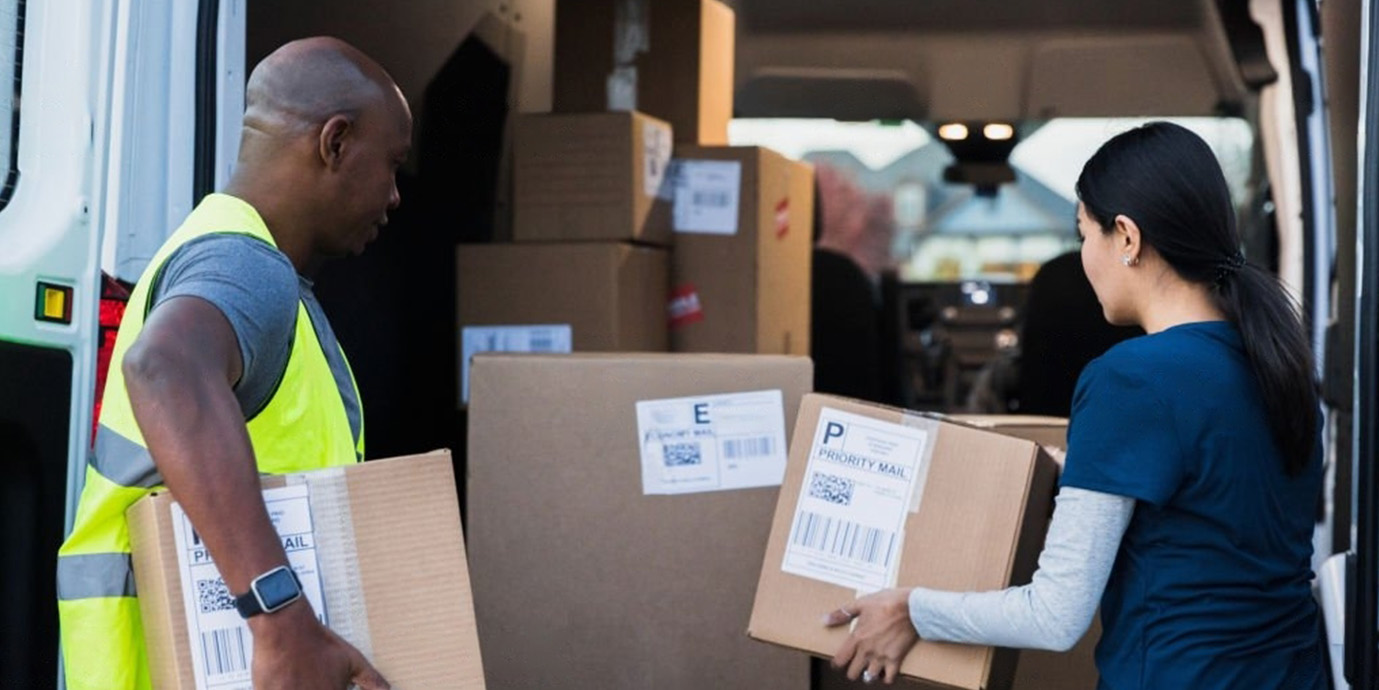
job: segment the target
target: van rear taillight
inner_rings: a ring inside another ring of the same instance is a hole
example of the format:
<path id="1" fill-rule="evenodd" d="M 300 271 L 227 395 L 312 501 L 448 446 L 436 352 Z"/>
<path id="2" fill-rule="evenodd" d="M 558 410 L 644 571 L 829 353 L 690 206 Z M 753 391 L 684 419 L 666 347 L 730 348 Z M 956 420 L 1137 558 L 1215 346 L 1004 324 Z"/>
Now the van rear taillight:
<path id="1" fill-rule="evenodd" d="M 130 294 L 130 286 L 109 275 L 102 273 L 102 282 L 99 318 L 95 399 L 93 421 L 92 444 L 94 444 L 96 428 L 99 422 L 102 400 L 110 364 L 118 331 Z"/>

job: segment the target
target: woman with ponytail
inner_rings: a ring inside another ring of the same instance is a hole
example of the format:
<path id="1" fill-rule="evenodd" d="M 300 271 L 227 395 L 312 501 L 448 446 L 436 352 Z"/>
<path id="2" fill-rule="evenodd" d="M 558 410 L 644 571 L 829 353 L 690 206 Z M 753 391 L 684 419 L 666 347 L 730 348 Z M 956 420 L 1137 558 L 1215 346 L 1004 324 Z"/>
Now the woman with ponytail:
<path id="1" fill-rule="evenodd" d="M 1319 404 L 1313 381 L 1313 360 L 1297 309 L 1275 277 L 1245 261 L 1229 192 L 1220 168 L 1206 142 L 1182 127 L 1158 121 L 1126 132 L 1106 142 L 1086 164 L 1076 186 L 1083 265 L 1109 323 L 1141 326 L 1147 334 L 1121 343 L 1087 366 L 1077 384 L 1059 497 L 1037 572 L 1029 585 L 991 592 L 949 592 L 918 588 L 885 590 L 826 614 L 827 625 L 857 624 L 833 661 L 853 678 L 893 680 L 905 655 L 919 637 L 935 641 L 1065 650 L 1082 638 L 1099 603 L 1104 631 L 1095 655 L 1103 690 L 1152 689 L 1323 690 L 1326 683 L 1319 611 L 1311 595 L 1312 524 L 1322 476 Z"/>

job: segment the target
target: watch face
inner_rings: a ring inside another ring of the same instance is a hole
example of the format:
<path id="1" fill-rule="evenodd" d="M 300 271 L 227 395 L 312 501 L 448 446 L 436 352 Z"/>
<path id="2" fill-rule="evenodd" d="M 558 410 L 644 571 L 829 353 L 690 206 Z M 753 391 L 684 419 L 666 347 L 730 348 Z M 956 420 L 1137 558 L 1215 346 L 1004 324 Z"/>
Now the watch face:
<path id="1" fill-rule="evenodd" d="M 271 611 L 288 603 L 300 595 L 300 587 L 293 573 L 287 569 L 278 569 L 267 574 L 258 580 L 255 587 L 265 610 Z"/>

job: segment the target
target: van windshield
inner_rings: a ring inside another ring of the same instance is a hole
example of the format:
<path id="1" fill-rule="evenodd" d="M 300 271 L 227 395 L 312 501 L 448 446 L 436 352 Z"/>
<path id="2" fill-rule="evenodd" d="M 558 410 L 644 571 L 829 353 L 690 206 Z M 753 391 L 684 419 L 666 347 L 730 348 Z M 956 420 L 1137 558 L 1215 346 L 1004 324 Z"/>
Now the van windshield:
<path id="1" fill-rule="evenodd" d="M 924 127 L 911 121 L 842 122 L 819 119 L 738 119 L 730 125 L 730 142 L 735 145 L 761 145 L 816 165 L 822 220 L 818 244 L 847 254 L 872 275 L 893 268 L 905 282 L 1028 281 L 1043 262 L 1076 246 L 1074 185 L 1084 163 L 1105 139 L 1149 120 L 1130 118 L 1059 118 L 1037 126 L 1020 124 L 1021 139 L 1008 158 L 1016 179 L 984 194 L 971 184 L 944 182 L 944 171 L 955 161 L 947 146 Z M 1243 213 L 1256 206 L 1261 193 L 1251 181 L 1258 179 L 1254 131 L 1244 118 L 1172 118 L 1202 136 L 1216 151 L 1237 206 Z"/>

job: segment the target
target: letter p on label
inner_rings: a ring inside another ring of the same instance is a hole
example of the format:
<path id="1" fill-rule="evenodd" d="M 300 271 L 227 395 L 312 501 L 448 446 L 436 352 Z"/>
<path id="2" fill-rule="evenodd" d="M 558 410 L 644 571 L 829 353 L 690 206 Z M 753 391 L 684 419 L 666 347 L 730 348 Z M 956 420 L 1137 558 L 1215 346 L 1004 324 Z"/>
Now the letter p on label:
<path id="1" fill-rule="evenodd" d="M 837 438 L 842 438 L 845 428 L 841 423 L 835 422 L 827 422 L 824 437 L 822 441 L 822 445 L 827 445 L 830 439 Z"/>

